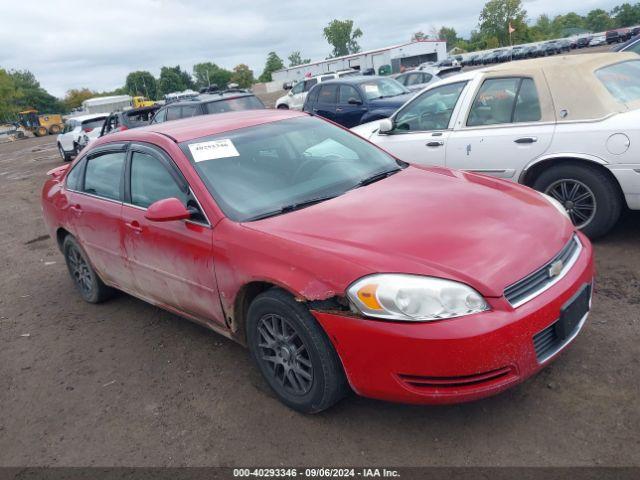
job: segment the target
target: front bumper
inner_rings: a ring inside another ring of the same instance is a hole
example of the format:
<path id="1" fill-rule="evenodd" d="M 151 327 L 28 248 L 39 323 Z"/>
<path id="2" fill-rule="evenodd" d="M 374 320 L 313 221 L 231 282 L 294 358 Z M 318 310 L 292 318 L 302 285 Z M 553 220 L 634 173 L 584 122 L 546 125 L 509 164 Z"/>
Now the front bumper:
<path id="1" fill-rule="evenodd" d="M 312 312 L 331 340 L 342 362 L 349 382 L 354 391 L 363 396 L 395 402 L 423 404 L 441 404 L 471 401 L 496 394 L 523 381 L 540 370 L 573 340 L 584 324 L 586 316 L 577 326 L 573 336 L 545 357 L 538 358 L 534 345 L 534 336 L 540 334 L 558 320 L 561 307 L 586 284 L 592 284 L 594 272 L 592 246 L 581 234 L 584 247 L 576 263 L 566 276 L 551 288 L 514 310 L 503 298 L 487 299 L 493 310 L 461 318 L 432 322 L 410 323 L 372 320 L 333 312 Z"/>

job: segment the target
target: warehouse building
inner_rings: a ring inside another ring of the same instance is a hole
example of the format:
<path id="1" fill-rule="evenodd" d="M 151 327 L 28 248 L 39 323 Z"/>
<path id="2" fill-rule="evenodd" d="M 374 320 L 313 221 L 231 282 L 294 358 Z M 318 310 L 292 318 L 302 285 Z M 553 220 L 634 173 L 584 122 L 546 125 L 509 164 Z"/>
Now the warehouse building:
<path id="1" fill-rule="evenodd" d="M 406 68 L 415 67 L 424 62 L 441 60 L 447 57 L 446 42 L 439 40 L 421 40 L 403 44 L 324 60 L 288 68 L 277 71 L 272 74 L 273 81 L 282 83 L 331 72 L 336 72 L 341 70 L 352 69 L 363 71 L 374 68 L 376 74 L 380 73 L 380 68 L 386 69 L 390 68 L 392 73 L 397 73 Z"/>

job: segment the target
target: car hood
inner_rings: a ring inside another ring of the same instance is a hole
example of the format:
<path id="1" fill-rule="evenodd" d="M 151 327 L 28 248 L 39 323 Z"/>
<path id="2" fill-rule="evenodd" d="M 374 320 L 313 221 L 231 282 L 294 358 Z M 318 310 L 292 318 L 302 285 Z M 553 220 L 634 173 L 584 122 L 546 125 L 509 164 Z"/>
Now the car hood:
<path id="1" fill-rule="evenodd" d="M 555 256 L 570 239 L 574 230 L 570 222 L 538 193 L 526 187 L 480 175 L 444 169 L 410 166 L 401 172 L 368 186 L 355 189 L 337 198 L 283 215 L 244 224 L 244 226 L 295 244 L 301 244 L 315 252 L 314 257 L 324 258 L 327 271 L 337 266 L 330 258 L 340 257 L 342 268 L 354 265 L 352 282 L 364 274 L 390 272 L 437 276 L 467 283 L 487 297 L 500 297 L 506 287 L 535 270 Z M 338 287 L 346 290 L 347 284 Z"/>
<path id="2" fill-rule="evenodd" d="M 370 122 L 359 125 L 355 127 L 351 128 L 351 131 L 357 134 L 366 139 L 371 139 L 374 133 L 378 131 L 379 127 L 380 120 L 376 120 L 371 122 Z"/>
<path id="3" fill-rule="evenodd" d="M 368 102 L 370 109 L 397 109 L 413 97 L 415 93 L 408 93 L 406 94 L 398 95 L 393 97 L 373 99 Z"/>

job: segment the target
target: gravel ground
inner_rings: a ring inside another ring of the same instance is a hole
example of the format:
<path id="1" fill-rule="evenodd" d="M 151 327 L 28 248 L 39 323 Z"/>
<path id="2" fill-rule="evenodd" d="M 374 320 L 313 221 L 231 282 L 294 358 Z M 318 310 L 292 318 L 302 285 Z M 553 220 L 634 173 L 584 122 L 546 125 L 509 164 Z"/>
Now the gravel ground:
<path id="1" fill-rule="evenodd" d="M 390 404 L 351 396 L 332 409 L 315 417 L 296 414 L 279 403 L 270 393 L 243 348 L 203 328 L 123 294 L 100 306 L 83 303 L 75 292 L 57 248 L 44 230 L 38 198 L 47 170 L 61 164 L 51 136 L 0 145 L 0 245 L 2 249 L 0 285 L 0 466 L 102 466 L 367 465 L 406 466 L 439 465 L 529 466 L 640 465 L 639 353 L 640 315 L 640 214 L 628 212 L 613 233 L 596 245 L 598 275 L 592 315 L 582 334 L 560 359 L 532 379 L 500 396 L 470 404 L 444 407 L 419 407 Z"/>

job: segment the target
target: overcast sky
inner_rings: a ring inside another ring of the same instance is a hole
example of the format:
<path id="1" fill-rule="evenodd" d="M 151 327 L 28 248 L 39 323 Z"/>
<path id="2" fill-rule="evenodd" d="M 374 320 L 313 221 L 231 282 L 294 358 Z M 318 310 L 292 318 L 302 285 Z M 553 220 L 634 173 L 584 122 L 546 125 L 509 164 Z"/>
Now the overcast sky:
<path id="1" fill-rule="evenodd" d="M 7 69 L 30 69 L 50 93 L 62 97 L 67 89 L 86 87 L 96 90 L 110 90 L 123 85 L 127 73 L 134 70 L 148 70 L 157 77 L 161 66 L 179 65 L 191 71 L 193 63 L 212 61 L 229 70 L 239 63 L 248 63 L 256 76 L 262 71 L 267 52 L 274 50 L 285 60 L 291 51 L 300 50 L 304 57 L 314 60 L 325 58 L 332 50 L 322 36 L 323 27 L 332 19 L 352 19 L 364 34 L 358 42 L 364 50 L 382 47 L 407 41 L 413 32 L 420 30 L 427 33 L 443 25 L 452 26 L 464 37 L 477 26 L 478 16 L 486 0 L 282 0 L 278 1 L 256 0 L 134 0 L 32 1 L 0 0 L 0 67 Z M 524 0 L 530 20 L 544 13 L 553 15 L 573 10 L 583 14 L 594 8 L 610 9 L 624 0 Z"/>

